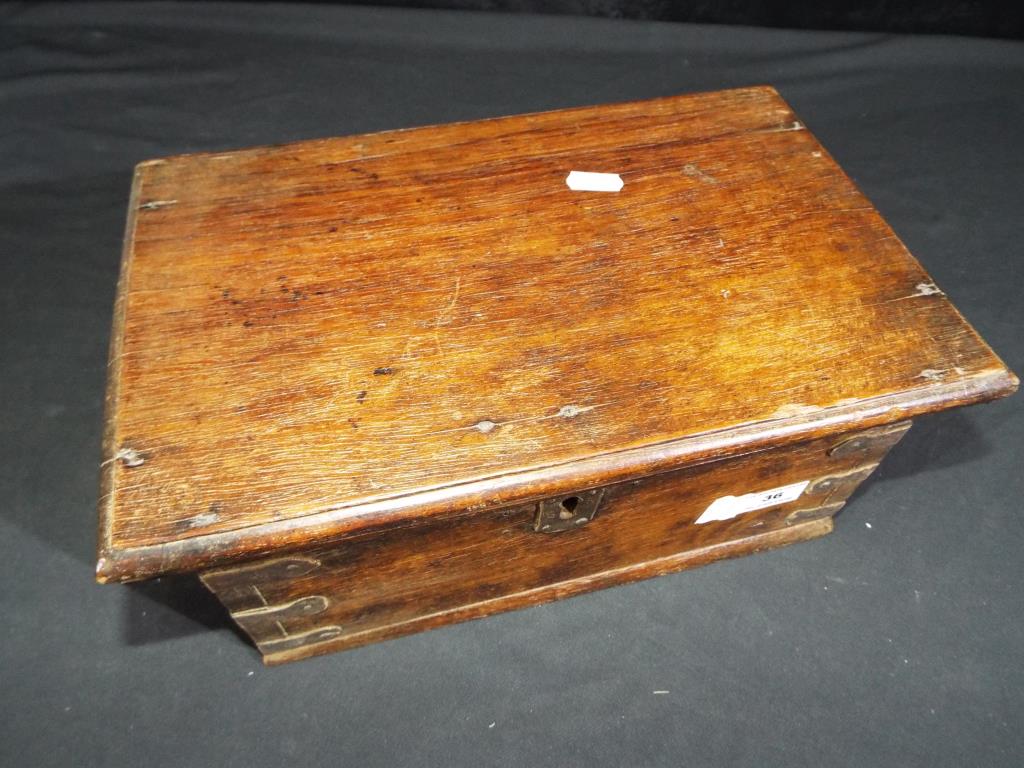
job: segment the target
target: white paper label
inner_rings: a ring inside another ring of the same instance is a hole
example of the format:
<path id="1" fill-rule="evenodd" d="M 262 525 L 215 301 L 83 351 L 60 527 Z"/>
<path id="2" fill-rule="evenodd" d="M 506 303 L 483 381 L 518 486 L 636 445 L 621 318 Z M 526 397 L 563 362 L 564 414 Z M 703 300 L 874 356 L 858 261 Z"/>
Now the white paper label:
<path id="1" fill-rule="evenodd" d="M 716 499 L 702 514 L 695 522 L 701 524 L 719 520 L 727 520 L 744 513 L 793 501 L 800 497 L 810 481 L 808 480 L 764 491 L 746 494 L 738 497 L 730 495 Z"/>
<path id="2" fill-rule="evenodd" d="M 621 190 L 624 184 L 619 174 L 613 173 L 583 172 L 575 170 L 570 172 L 566 178 L 566 183 L 571 190 L 576 191 L 617 192 Z"/>

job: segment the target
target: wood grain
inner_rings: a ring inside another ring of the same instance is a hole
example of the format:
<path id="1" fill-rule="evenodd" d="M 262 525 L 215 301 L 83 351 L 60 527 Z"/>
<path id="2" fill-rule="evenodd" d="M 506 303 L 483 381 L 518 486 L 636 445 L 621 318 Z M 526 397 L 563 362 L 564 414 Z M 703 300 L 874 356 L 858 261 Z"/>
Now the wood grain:
<path id="1" fill-rule="evenodd" d="M 825 438 L 604 487 L 599 512 L 584 525 L 550 535 L 535 532 L 536 503 L 367 536 L 303 552 L 303 560 L 270 561 L 205 572 L 203 579 L 253 639 L 269 663 L 298 659 L 517 608 L 779 546 L 828 533 L 833 515 L 910 426 L 906 422 L 879 433 L 859 433 L 861 450 L 828 453 L 845 439 Z M 703 511 L 719 497 L 764 491 L 801 481 L 811 481 L 795 501 L 742 514 L 732 519 L 695 524 Z"/>
<path id="2" fill-rule="evenodd" d="M 470 515 L 573 490 L 676 469 L 685 464 L 787 444 L 1009 394 L 1018 382 L 964 320 L 868 202 L 773 89 L 762 87 L 142 163 L 136 170 L 112 340 L 103 464 L 98 579 L 123 580 L 230 563 L 448 516 Z M 620 173 L 626 185 L 619 194 L 570 192 L 563 180 L 571 169 Z"/>

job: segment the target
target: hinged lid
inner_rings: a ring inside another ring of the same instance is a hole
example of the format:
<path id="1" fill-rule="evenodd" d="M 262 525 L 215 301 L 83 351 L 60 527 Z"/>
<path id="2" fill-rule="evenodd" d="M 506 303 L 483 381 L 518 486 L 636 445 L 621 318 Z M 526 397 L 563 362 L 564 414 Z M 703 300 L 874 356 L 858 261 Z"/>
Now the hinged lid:
<path id="1" fill-rule="evenodd" d="M 1009 393 L 1017 381 L 964 321 L 873 208 L 773 90 L 763 87 L 147 162 L 136 169 L 112 346 L 104 461 L 99 577 L 106 581 L 200 568 L 365 530 L 585 489 L 691 462 L 874 424 Z"/>

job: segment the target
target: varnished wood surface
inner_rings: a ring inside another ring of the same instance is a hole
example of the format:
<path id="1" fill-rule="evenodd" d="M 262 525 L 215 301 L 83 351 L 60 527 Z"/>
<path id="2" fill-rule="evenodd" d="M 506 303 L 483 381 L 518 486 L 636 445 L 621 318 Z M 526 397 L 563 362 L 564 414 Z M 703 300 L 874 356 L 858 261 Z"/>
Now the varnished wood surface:
<path id="1" fill-rule="evenodd" d="M 432 515 L 493 507 L 720 456 L 1006 395 L 1017 383 L 779 96 L 766 87 L 145 163 L 136 172 L 113 335 L 101 506 L 100 579 L 127 579 L 269 553 L 365 528 L 404 524 Z M 571 192 L 563 179 L 573 169 L 620 173 L 626 185 L 619 194 Z"/>
<path id="2" fill-rule="evenodd" d="M 413 618 L 398 624 L 369 629 L 357 634 L 345 635 L 340 632 L 319 633 L 315 630 L 297 640 L 292 647 L 268 646 L 263 655 L 264 664 L 275 665 L 339 651 L 461 622 L 486 617 L 500 612 L 520 609 L 571 597 L 591 591 L 707 565 L 720 560 L 754 554 L 826 535 L 833 530 L 833 519 L 829 514 L 793 524 L 785 528 L 752 533 L 737 539 L 703 545 L 697 548 L 596 573 L 589 577 L 540 585 L 530 590 L 481 600 L 477 602 Z"/>
<path id="3" fill-rule="evenodd" d="M 536 533 L 533 524 L 538 505 L 524 505 L 400 531 L 389 531 L 329 547 L 306 550 L 291 556 L 208 572 L 202 578 L 254 640 L 268 661 L 283 661 L 354 646 L 699 565 L 725 557 L 749 554 L 831 531 L 831 517 L 910 426 L 905 423 L 877 434 L 863 433 L 850 450 L 832 450 L 837 446 L 849 446 L 855 438 L 826 438 L 604 487 L 597 515 L 583 525 L 553 534 Z M 724 520 L 695 524 L 702 512 L 721 496 L 760 492 L 802 481 L 811 481 L 798 499 Z"/>

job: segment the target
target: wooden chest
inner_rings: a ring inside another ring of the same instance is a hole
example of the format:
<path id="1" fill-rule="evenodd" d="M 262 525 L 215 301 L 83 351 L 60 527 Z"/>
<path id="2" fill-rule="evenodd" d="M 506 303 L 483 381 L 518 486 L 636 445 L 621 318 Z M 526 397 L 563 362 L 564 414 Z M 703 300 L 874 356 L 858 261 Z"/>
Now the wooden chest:
<path id="1" fill-rule="evenodd" d="M 831 531 L 833 516 L 918 415 L 1010 394 L 1018 384 L 773 88 L 753 88 L 146 162 L 135 173 L 112 338 L 100 509 L 99 581 L 128 581 L 174 572 L 198 572 L 271 663 L 302 658 L 812 538 Z"/>

